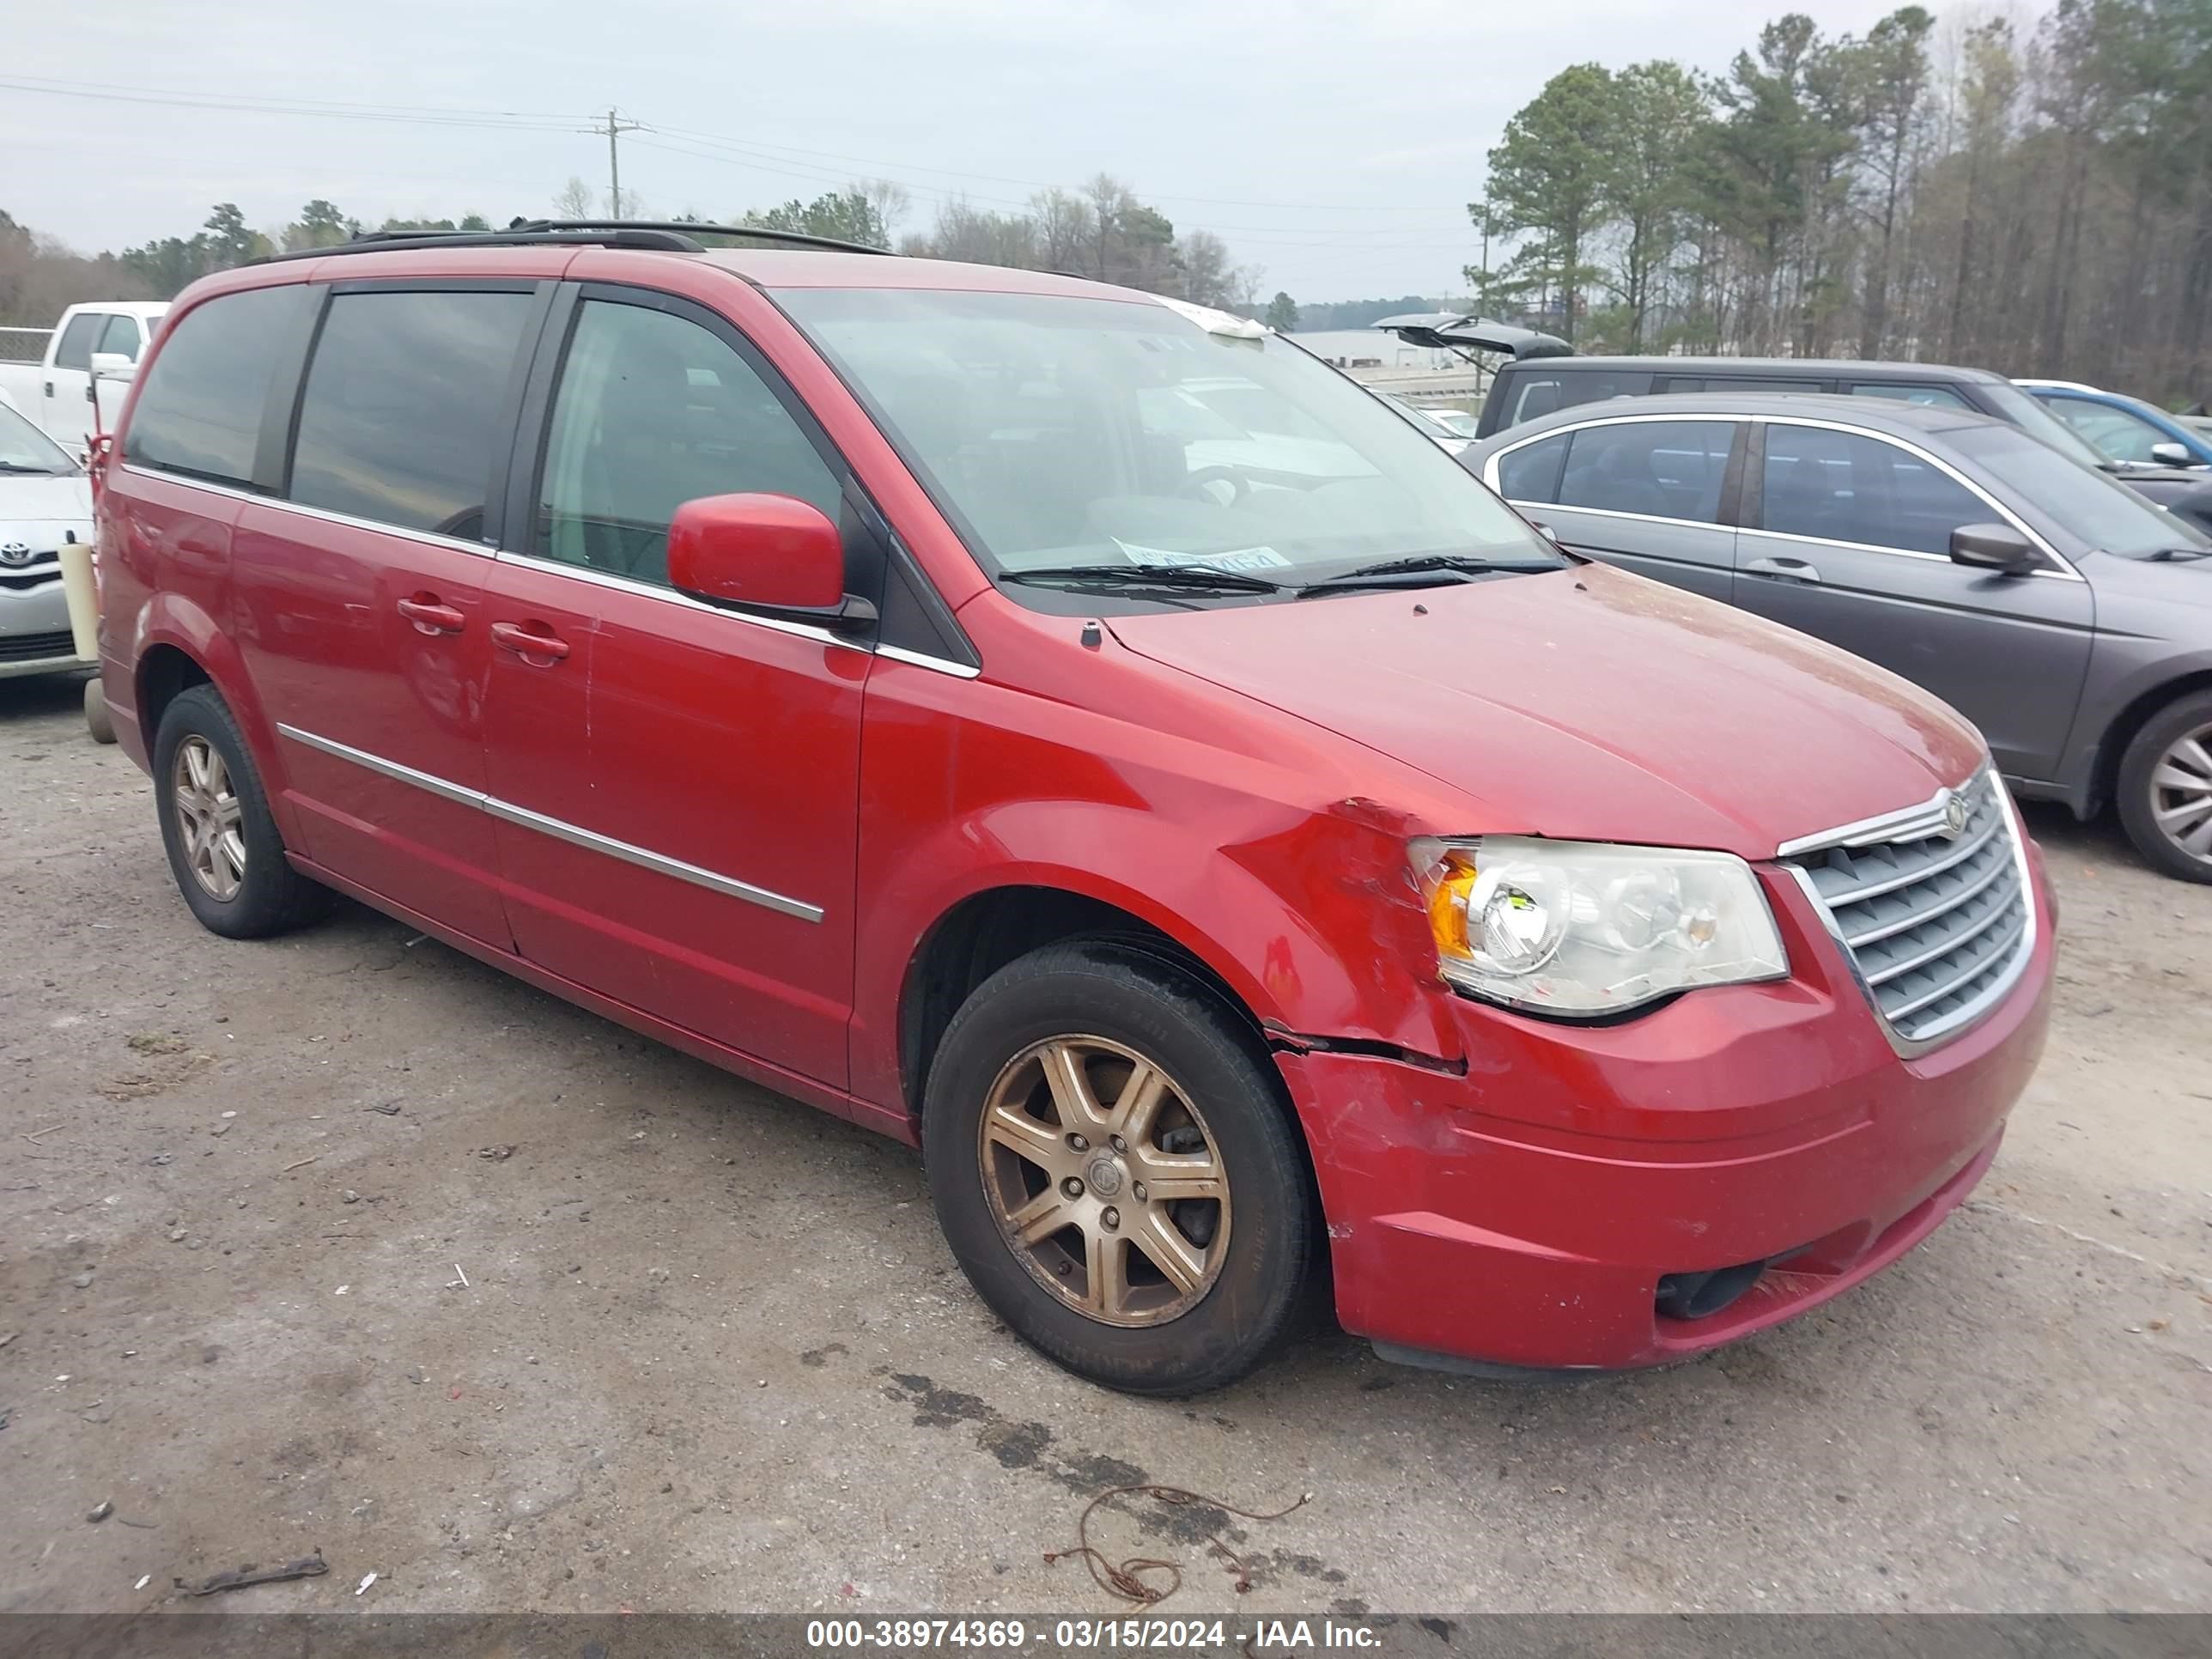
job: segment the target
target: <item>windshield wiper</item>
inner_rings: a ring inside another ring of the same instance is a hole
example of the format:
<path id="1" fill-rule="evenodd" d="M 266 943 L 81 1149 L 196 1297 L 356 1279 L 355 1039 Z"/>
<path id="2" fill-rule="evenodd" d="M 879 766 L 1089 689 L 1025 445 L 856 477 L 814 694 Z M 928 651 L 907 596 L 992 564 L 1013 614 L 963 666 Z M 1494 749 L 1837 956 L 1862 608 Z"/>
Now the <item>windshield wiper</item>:
<path id="1" fill-rule="evenodd" d="M 0 472 L 13 475 L 50 476 L 64 476 L 48 466 L 0 461 Z"/>
<path id="2" fill-rule="evenodd" d="M 1151 563 L 1116 563 L 1075 565 L 1001 571 L 998 580 L 1011 583 L 1128 587 L 1167 587 L 1218 592 L 1273 592 L 1282 591 L 1284 584 L 1244 573 L 1206 567 Z"/>
<path id="3" fill-rule="evenodd" d="M 1559 561 L 1493 559 L 1466 555 L 1424 555 L 1389 560 L 1362 566 L 1303 586 L 1297 591 L 1302 597 L 1314 592 L 1367 586 L 1398 586 L 1391 578 L 1435 573 L 1499 574 L 1533 574 L 1562 568 Z"/>
<path id="4" fill-rule="evenodd" d="M 2196 547 L 2178 546 L 2158 549 L 2143 556 L 2149 562 L 2169 562 L 2176 560 L 2212 557 L 2212 547 Z"/>

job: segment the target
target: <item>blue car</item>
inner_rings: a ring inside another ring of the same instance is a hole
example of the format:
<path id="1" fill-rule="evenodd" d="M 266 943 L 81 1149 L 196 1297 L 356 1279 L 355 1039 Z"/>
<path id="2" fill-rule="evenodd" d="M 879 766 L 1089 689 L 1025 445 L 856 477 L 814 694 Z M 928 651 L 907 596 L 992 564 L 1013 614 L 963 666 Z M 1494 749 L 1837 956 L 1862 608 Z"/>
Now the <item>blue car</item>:
<path id="1" fill-rule="evenodd" d="M 2212 466 L 2212 434 L 2141 399 L 2070 382 L 2024 380 L 2015 383 L 2035 397 L 2109 460 L 2124 466 Z"/>

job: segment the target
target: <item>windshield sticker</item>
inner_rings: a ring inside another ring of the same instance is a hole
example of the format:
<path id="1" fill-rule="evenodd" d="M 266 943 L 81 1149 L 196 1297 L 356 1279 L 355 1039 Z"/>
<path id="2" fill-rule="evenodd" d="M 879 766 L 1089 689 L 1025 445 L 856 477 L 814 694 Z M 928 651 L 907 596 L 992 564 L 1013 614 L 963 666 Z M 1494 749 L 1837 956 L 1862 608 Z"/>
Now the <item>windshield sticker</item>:
<path id="1" fill-rule="evenodd" d="M 1197 553 L 1152 548 L 1109 537 L 1118 549 L 1134 563 L 1195 567 L 1240 571 L 1292 568 L 1293 562 L 1270 547 L 1261 545 L 1213 553 Z"/>

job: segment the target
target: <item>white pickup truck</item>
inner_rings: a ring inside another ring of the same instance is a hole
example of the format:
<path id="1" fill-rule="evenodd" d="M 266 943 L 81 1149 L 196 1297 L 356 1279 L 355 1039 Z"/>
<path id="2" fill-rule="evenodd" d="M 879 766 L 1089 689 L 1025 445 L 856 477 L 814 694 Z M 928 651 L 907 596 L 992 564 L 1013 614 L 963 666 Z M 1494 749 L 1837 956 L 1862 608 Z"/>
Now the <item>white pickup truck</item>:
<path id="1" fill-rule="evenodd" d="M 35 331 L 0 331 L 0 404 L 9 404 L 71 453 L 82 454 L 94 425 L 104 430 L 118 414 L 125 386 L 121 379 L 100 381 L 99 404 L 94 408 L 94 355 L 113 354 L 137 366 L 168 306 L 167 301 L 113 301 L 69 307 L 57 327 L 42 338 Z"/>

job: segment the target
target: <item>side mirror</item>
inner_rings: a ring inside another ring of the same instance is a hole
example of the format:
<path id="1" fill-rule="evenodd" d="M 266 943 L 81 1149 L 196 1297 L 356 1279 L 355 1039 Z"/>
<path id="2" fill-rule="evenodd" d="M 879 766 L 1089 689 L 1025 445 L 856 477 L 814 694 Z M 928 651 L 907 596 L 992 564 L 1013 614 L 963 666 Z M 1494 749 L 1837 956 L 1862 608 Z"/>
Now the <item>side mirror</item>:
<path id="1" fill-rule="evenodd" d="M 2176 467 L 2188 467 L 2201 464 L 2187 446 L 2178 441 L 2166 441 L 2154 443 L 2149 451 L 2152 460 L 2158 465 Z"/>
<path id="2" fill-rule="evenodd" d="M 817 507 L 793 497 L 769 494 L 734 494 L 694 499 L 678 507 L 666 544 L 670 583 L 680 591 L 714 604 L 804 614 L 828 621 L 850 617 L 863 602 L 847 600 L 842 542 L 836 526 Z"/>
<path id="3" fill-rule="evenodd" d="M 2021 574 L 2038 567 L 2041 559 L 2036 549 L 2023 535 L 2008 525 L 1995 523 L 1961 526 L 1953 530 L 1949 543 L 1949 557 L 1961 565 L 2005 574 Z"/>
<path id="4" fill-rule="evenodd" d="M 121 353 L 100 351 L 91 354 L 89 363 L 93 378 L 127 381 L 135 378 L 136 364 L 129 356 Z"/>

